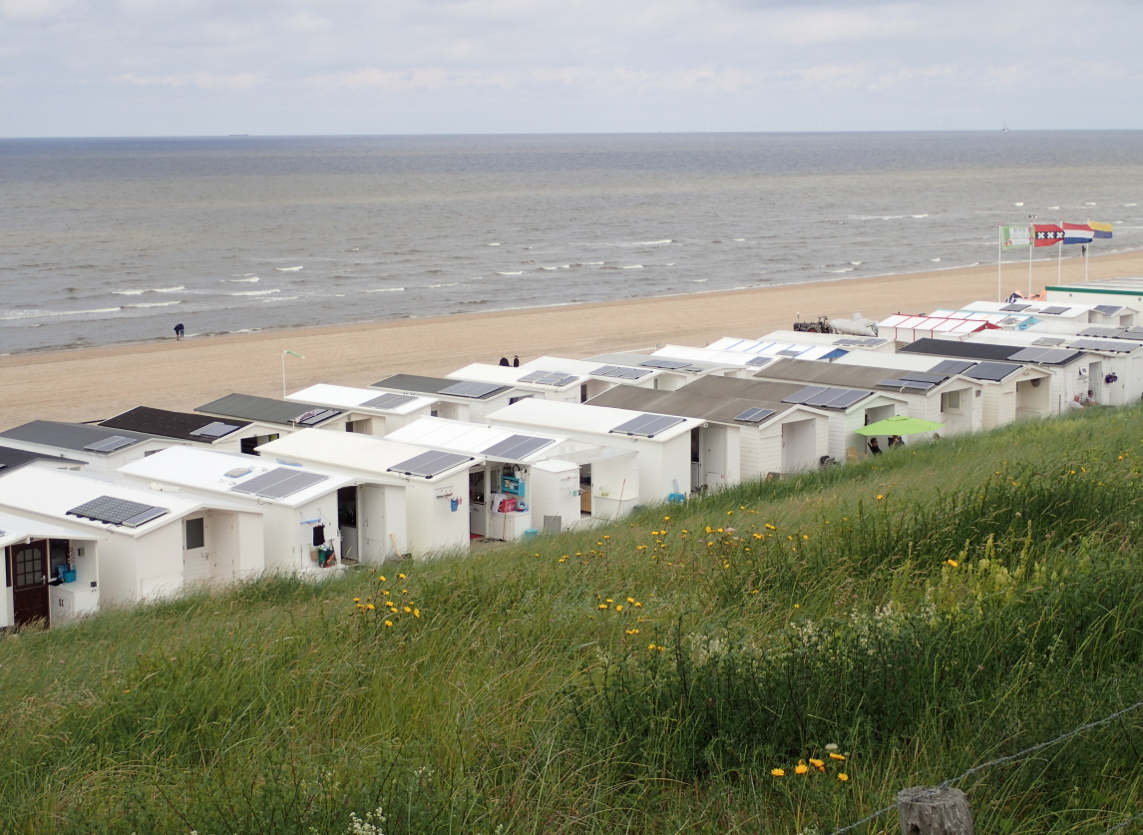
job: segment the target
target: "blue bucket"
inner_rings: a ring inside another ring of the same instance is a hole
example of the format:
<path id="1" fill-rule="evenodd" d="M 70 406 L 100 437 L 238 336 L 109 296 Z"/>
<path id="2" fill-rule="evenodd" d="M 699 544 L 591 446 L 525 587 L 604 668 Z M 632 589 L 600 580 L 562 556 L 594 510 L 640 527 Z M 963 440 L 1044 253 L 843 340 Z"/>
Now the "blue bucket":
<path id="1" fill-rule="evenodd" d="M 71 583 L 76 581 L 77 573 L 75 569 L 65 569 L 62 573 L 62 578 L 64 583 Z"/>

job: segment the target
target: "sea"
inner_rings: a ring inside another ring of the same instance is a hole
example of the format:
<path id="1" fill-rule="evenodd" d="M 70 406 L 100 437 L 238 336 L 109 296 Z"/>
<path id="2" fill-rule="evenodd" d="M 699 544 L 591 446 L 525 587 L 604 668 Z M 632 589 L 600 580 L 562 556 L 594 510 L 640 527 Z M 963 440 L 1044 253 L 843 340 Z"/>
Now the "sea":
<path id="1" fill-rule="evenodd" d="M 170 339 L 178 322 L 193 336 L 433 316 L 848 279 L 996 263 L 998 224 L 1102 221 L 1115 224 L 1114 238 L 1094 244 L 1094 254 L 1143 248 L 1143 131 L 892 133 L 150 138 L 128 139 L 0 139 L 0 354 Z M 851 315 L 830 306 L 828 286 L 806 287 L 806 314 Z M 1082 280 L 1079 246 L 1065 247 L 1064 280 Z M 1037 258 L 1057 258 L 1052 249 L 1035 252 Z M 1026 251 L 1006 254 L 1008 260 L 1024 261 Z"/>

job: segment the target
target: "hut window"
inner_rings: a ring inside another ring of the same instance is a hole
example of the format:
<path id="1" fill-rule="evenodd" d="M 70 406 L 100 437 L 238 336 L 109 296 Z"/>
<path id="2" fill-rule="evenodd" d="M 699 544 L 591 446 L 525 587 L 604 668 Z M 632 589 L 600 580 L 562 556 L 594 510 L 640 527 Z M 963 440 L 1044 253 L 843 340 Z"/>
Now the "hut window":
<path id="1" fill-rule="evenodd" d="M 203 517 L 185 520 L 184 526 L 185 538 L 185 550 L 193 550 L 205 547 L 205 527 Z"/>

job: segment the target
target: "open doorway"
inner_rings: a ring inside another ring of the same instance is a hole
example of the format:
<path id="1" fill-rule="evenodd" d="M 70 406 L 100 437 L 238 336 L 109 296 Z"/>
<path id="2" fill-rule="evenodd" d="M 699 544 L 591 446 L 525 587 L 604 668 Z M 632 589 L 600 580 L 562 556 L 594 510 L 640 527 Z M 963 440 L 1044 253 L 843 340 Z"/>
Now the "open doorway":
<path id="1" fill-rule="evenodd" d="M 342 561 L 355 564 L 361 562 L 358 529 L 358 488 L 353 486 L 338 488 L 337 495 L 337 506 L 339 534 L 341 538 L 341 549 Z"/>

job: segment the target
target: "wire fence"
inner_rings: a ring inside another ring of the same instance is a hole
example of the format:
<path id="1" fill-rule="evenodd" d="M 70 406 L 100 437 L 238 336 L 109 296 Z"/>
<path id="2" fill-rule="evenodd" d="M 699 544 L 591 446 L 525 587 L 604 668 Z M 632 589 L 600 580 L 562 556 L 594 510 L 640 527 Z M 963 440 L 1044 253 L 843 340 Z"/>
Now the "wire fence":
<path id="1" fill-rule="evenodd" d="M 1018 752 L 977 765 L 954 777 L 947 779 L 927 792 L 920 793 L 914 796 L 914 800 L 923 799 L 957 783 L 964 779 L 988 768 L 1014 761 L 1065 741 L 1082 733 L 1109 723 L 1127 714 L 1143 707 L 1143 699 L 1107 716 L 1082 725 L 1046 741 L 1033 745 Z M 833 831 L 830 835 L 842 835 L 868 823 L 898 808 L 898 804 L 894 803 L 842 828 Z M 1143 819 L 1143 812 L 1133 817 L 1119 823 L 1107 830 L 1100 835 L 1111 835 L 1135 821 Z"/>

